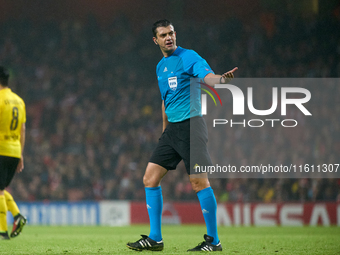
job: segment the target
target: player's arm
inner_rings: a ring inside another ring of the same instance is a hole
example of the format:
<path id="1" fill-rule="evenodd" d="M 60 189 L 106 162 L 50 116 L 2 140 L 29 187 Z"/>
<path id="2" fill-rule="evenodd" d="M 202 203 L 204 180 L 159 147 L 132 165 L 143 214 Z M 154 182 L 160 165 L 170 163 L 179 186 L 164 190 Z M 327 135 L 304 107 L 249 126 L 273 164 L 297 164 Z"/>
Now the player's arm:
<path id="1" fill-rule="evenodd" d="M 210 73 L 205 76 L 204 81 L 207 84 L 211 86 L 213 86 L 216 84 L 222 84 L 227 83 L 232 79 L 234 78 L 234 73 L 238 68 L 239 67 L 235 67 L 235 68 L 229 71 L 224 73 L 221 75 Z"/>
<path id="2" fill-rule="evenodd" d="M 21 127 L 20 136 L 21 152 L 21 157 L 16 170 L 18 172 L 22 172 L 22 171 L 24 167 L 24 161 L 23 154 L 25 143 L 25 138 L 26 128 L 25 123 L 22 123 Z"/>
<path id="3" fill-rule="evenodd" d="M 165 129 L 168 124 L 169 124 L 167 116 L 165 112 L 164 100 L 162 100 L 162 111 L 163 127 L 163 133 Z"/>

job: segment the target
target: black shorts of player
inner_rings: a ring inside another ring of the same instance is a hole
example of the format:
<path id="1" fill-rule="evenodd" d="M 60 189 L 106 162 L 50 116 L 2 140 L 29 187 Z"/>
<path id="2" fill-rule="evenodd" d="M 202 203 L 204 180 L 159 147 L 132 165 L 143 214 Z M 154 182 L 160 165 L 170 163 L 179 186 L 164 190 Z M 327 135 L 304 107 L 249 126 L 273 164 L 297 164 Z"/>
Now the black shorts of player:
<path id="1" fill-rule="evenodd" d="M 11 157 L 5 156 L 0 156 L 0 190 L 4 190 L 10 183 L 12 180 L 16 171 L 16 169 L 20 160 L 20 158 Z"/>
<path id="2" fill-rule="evenodd" d="M 181 122 L 173 123 L 169 123 L 159 139 L 158 145 L 153 152 L 149 162 L 157 164 L 169 170 L 174 170 L 180 161 L 183 159 L 188 174 L 195 174 L 195 165 L 204 166 L 208 166 L 212 165 L 211 159 L 207 148 L 208 136 L 207 127 L 205 121 L 202 117 L 194 117 L 192 118 Z"/>

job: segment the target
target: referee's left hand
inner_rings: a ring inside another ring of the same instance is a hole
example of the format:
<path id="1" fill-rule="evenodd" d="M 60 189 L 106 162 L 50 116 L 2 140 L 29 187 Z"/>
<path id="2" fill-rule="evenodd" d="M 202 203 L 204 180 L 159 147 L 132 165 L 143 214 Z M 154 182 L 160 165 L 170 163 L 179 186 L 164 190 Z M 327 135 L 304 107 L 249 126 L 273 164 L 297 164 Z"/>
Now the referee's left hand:
<path id="1" fill-rule="evenodd" d="M 233 74 L 237 69 L 238 71 L 238 67 L 236 67 L 231 70 L 221 75 L 223 77 L 224 81 L 224 83 L 226 83 L 233 79 L 234 78 L 234 74 Z"/>

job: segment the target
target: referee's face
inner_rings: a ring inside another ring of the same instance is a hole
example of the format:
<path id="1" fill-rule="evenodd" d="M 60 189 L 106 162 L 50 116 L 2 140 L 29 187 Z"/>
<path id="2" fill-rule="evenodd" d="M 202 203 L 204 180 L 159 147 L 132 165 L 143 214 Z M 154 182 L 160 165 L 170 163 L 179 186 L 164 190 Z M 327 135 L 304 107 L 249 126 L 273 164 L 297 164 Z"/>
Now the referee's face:
<path id="1" fill-rule="evenodd" d="M 177 48 L 176 43 L 176 32 L 174 31 L 174 27 L 171 25 L 170 25 L 166 27 L 158 27 L 156 37 L 153 37 L 153 39 L 156 45 L 158 45 L 165 56 L 171 55 L 176 49 Z"/>

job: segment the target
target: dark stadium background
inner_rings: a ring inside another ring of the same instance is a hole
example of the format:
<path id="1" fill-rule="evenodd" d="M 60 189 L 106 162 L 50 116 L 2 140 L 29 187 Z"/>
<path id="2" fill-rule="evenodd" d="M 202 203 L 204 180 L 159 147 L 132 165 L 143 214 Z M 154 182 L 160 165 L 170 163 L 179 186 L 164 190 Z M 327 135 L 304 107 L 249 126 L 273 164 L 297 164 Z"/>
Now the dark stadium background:
<path id="1" fill-rule="evenodd" d="M 209 1 L 140 1 L 136 0 L 120 1 L 89 0 L 29 1 L 0 0 L 0 64 L 10 68 L 12 77 L 9 85 L 25 100 L 27 109 L 27 131 L 25 151 L 25 170 L 16 175 L 9 189 L 15 199 L 23 202 L 46 201 L 84 201 L 119 200 L 144 201 L 144 190 L 142 178 L 148 160 L 161 132 L 161 99 L 156 81 L 155 68 L 162 55 L 152 41 L 151 26 L 156 19 L 166 18 L 173 20 L 177 34 L 178 45 L 195 50 L 207 60 L 217 74 L 238 66 L 237 77 L 296 77 L 323 78 L 340 76 L 340 6 L 338 1 L 305 0 L 301 1 L 240 0 L 222 1 L 213 0 Z M 291 202 L 340 201 L 340 179 L 213 179 L 212 183 L 218 202 Z M 339 100 L 340 90 L 336 88 L 327 95 L 311 103 L 316 115 L 331 123 L 320 132 L 316 127 L 315 132 L 309 135 L 313 149 L 309 151 L 300 151 L 289 143 L 285 143 L 286 149 L 298 154 L 302 161 L 332 160 L 340 158 L 340 126 L 330 122 L 340 116 Z M 163 195 L 167 201 L 197 201 L 182 164 L 177 171 L 172 172 L 162 181 Z M 257 152 L 256 136 L 250 136 L 247 150 Z M 307 138 L 302 135 L 297 138 L 296 144 L 304 143 Z M 235 157 L 242 155 L 235 152 Z"/>

